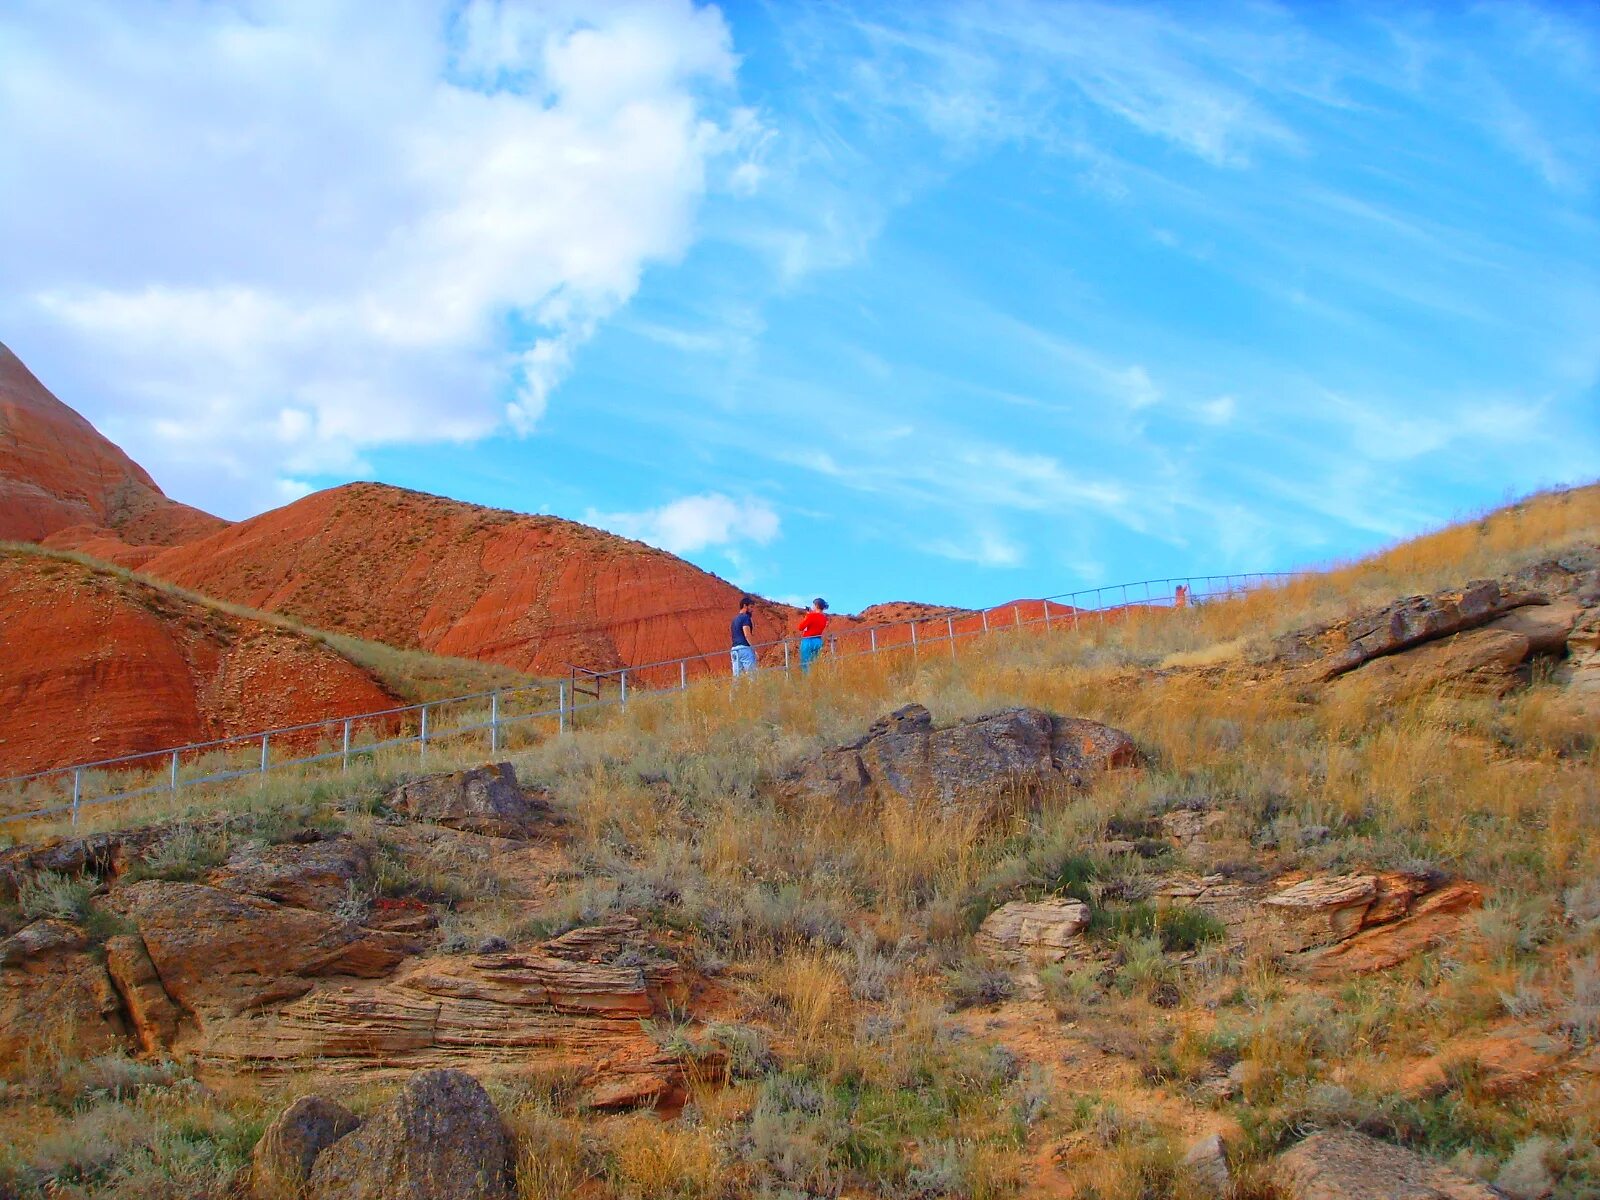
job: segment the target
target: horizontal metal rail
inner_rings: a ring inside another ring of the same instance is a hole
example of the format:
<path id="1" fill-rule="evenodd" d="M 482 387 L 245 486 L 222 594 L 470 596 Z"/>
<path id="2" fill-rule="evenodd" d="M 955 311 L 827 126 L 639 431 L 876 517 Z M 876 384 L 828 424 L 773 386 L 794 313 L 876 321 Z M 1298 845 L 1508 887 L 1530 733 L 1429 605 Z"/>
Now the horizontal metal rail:
<path id="1" fill-rule="evenodd" d="M 713 652 L 599 671 L 573 666 L 557 686 L 557 706 L 519 713 L 507 712 L 507 702 L 550 691 L 548 683 L 497 689 L 55 768 L 0 779 L 0 789 L 22 789 L 54 782 L 53 795 L 71 799 L 0 816 L 0 824 L 70 814 L 74 826 L 83 808 L 209 785 L 338 760 L 345 771 L 356 758 L 411 745 L 425 762 L 429 744 L 488 732 L 490 752 L 498 752 L 504 729 L 554 717 L 558 734 L 569 730 L 577 713 L 614 705 L 625 708 L 630 694 L 686 690 L 693 665 L 701 677 L 719 677 L 718 665 L 729 666 L 728 651 Z M 1086 618 L 1099 619 L 1120 611 L 1227 598 L 1297 576 L 1287 572 L 1263 572 L 1240 575 L 1170 577 L 1060 594 L 983 609 L 950 609 L 897 621 L 840 628 L 829 634 L 827 653 L 835 660 L 908 649 L 917 654 L 932 646 L 948 644 L 953 655 L 958 641 L 1035 627 L 1074 629 Z M 85 789 L 93 773 L 125 774 L 141 763 L 162 774 L 160 780 L 88 796 Z M 488 705 L 489 719 L 442 727 L 428 718 L 465 705 Z M 310 754 L 274 759 L 271 745 L 310 740 L 315 734 L 320 740 Z M 790 670 L 794 662 L 788 638 L 757 644 L 757 653 L 783 648 L 783 662 L 768 669 Z M 252 766 L 218 762 L 212 770 L 195 761 L 203 756 L 227 756 L 250 751 Z M 641 686 L 642 678 L 653 672 L 667 672 L 670 681 L 663 687 Z M 840 652 L 840 641 L 864 638 L 866 646 Z M 363 726 L 376 740 L 356 742 L 352 734 Z M 203 769 L 200 775 L 184 775 L 184 760 Z M 601 695 L 607 680 L 616 684 L 612 698 Z M 1024 618 L 1024 608 L 1040 614 Z M 338 747 L 325 747 L 331 735 Z"/>

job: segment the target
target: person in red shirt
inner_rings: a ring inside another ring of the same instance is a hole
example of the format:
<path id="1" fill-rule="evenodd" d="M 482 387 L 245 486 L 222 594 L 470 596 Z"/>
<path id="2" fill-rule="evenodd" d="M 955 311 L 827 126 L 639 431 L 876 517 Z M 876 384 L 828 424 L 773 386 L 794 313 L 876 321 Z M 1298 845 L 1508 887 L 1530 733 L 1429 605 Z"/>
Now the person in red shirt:
<path id="1" fill-rule="evenodd" d="M 828 605 L 824 599 L 818 598 L 813 600 L 811 608 L 802 616 L 797 626 L 797 631 L 800 635 L 800 664 L 803 672 L 809 672 L 812 662 L 820 653 L 823 647 L 823 635 L 828 623 L 827 611 Z"/>

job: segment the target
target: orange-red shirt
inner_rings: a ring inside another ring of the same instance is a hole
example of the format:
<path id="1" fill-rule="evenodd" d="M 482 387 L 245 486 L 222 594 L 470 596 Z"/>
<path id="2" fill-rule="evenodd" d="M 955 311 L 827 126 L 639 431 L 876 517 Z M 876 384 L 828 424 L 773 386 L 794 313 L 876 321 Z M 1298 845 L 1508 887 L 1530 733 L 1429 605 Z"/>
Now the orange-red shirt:
<path id="1" fill-rule="evenodd" d="M 820 636 L 827 626 L 828 618 L 826 614 L 818 611 L 807 611 L 797 625 L 799 634 L 806 637 L 813 636 Z"/>

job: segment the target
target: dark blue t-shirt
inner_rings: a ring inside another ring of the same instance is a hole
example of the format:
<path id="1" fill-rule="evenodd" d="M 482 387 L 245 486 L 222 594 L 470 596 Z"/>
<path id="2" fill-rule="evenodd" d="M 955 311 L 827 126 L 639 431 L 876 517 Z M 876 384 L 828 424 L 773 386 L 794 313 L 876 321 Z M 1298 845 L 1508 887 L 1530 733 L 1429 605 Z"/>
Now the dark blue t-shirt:
<path id="1" fill-rule="evenodd" d="M 752 617 L 750 613 L 741 612 L 732 620 L 731 631 L 732 646 L 737 647 L 744 646 L 749 648 L 750 644 L 747 636 L 752 627 Z"/>

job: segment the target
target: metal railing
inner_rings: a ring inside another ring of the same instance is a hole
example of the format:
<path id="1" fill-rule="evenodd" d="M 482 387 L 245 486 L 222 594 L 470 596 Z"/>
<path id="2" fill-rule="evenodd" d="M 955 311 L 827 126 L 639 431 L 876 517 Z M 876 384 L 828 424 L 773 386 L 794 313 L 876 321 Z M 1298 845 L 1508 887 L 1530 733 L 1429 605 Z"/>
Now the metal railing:
<path id="1" fill-rule="evenodd" d="M 74 826 L 83 808 L 232 781 L 275 771 L 338 762 L 344 771 L 359 757 L 415 745 L 420 764 L 425 764 L 432 746 L 484 734 L 490 754 L 499 753 L 513 736 L 543 721 L 552 734 L 570 731 L 579 713 L 614 704 L 625 710 L 631 694 L 687 690 L 692 682 L 731 675 L 730 653 L 724 650 L 601 671 L 574 666 L 554 687 L 555 707 L 548 707 L 552 685 L 544 683 L 488 691 L 67 766 L 0 779 L 0 791 L 21 800 L 25 809 L 0 816 L 0 824 L 69 814 Z M 827 656 L 834 660 L 905 649 L 915 655 L 947 643 L 953 656 L 961 640 L 1036 627 L 1069 630 L 1136 610 L 1224 599 L 1297 576 L 1288 572 L 1260 572 L 1240 575 L 1173 577 L 1083 590 L 977 610 L 956 610 L 880 624 L 836 627 L 826 638 Z M 790 637 L 756 646 L 762 667 L 787 671 L 798 665 Z"/>

